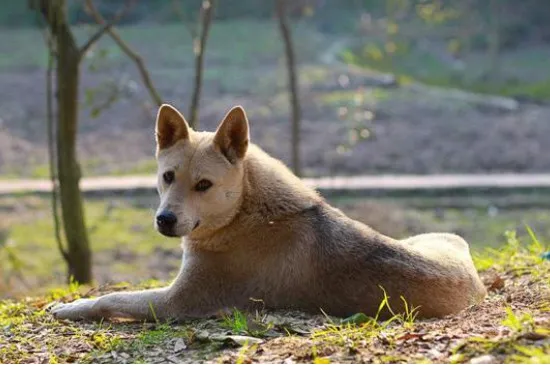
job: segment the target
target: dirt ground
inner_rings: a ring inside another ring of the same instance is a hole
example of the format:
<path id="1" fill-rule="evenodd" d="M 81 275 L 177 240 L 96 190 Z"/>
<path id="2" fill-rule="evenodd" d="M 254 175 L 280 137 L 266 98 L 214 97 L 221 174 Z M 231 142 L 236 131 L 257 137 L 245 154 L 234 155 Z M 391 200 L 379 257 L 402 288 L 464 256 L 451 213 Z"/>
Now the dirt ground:
<path id="1" fill-rule="evenodd" d="M 236 311 L 213 318 L 182 323 L 139 323 L 115 321 L 108 323 L 57 321 L 47 312 L 53 301 L 70 301 L 79 296 L 94 296 L 109 292 L 129 289 L 128 285 L 107 286 L 88 290 L 73 288 L 68 291 L 57 290 L 42 298 L 28 298 L 18 302 L 0 301 L 0 363 L 85 362 L 106 363 L 334 363 L 548 363 L 550 347 L 550 297 L 548 276 L 549 262 L 541 260 L 535 253 L 515 250 L 502 255 L 487 257 L 491 262 L 492 269 L 482 269 L 482 278 L 489 291 L 488 297 L 481 303 L 456 314 L 441 319 L 415 320 L 414 315 L 397 315 L 389 322 L 377 322 L 370 318 L 358 315 L 345 319 L 335 318 L 322 314 L 314 315 L 297 312 L 268 312 L 244 313 Z"/>
<path id="2" fill-rule="evenodd" d="M 518 278 L 508 274 L 500 276 L 495 272 L 489 272 L 482 276 L 491 292 L 485 301 L 458 314 L 439 320 L 418 321 L 408 327 L 403 325 L 389 326 L 387 334 L 383 331 L 369 341 L 362 338 L 359 331 L 356 338 L 352 335 L 337 339 L 338 334 L 326 334 L 319 336 L 321 340 L 317 342 L 315 337 L 309 341 L 300 340 L 288 342 L 282 339 L 278 341 L 274 340 L 260 346 L 244 356 L 248 361 L 261 363 L 306 362 L 314 360 L 310 349 L 318 344 L 316 356 L 328 359 L 332 362 L 367 363 L 399 363 L 427 361 L 437 363 L 471 362 L 494 363 L 502 363 L 512 360 L 510 355 L 515 352 L 508 342 L 514 343 L 518 346 L 532 345 L 546 352 L 550 347 L 550 341 L 547 333 L 539 335 L 534 332 L 527 332 L 519 335 L 502 323 L 506 318 L 505 308 L 509 306 L 515 312 L 529 312 L 533 317 L 533 326 L 550 330 L 550 312 L 540 310 L 541 303 L 548 300 L 548 287 L 535 285 L 529 277 Z M 235 362 L 240 354 L 232 354 L 221 357 L 224 361 Z M 480 339 L 478 344 L 474 338 Z M 498 341 L 504 342 L 497 346 Z"/>

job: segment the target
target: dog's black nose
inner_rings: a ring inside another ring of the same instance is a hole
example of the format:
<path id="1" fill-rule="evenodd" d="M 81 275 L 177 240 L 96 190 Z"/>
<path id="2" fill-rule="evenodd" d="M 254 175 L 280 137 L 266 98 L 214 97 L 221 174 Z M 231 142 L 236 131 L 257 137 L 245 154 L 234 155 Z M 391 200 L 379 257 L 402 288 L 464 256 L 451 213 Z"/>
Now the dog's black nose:
<path id="1" fill-rule="evenodd" d="M 156 222 L 159 228 L 164 229 L 171 229 L 176 224 L 177 220 L 177 218 L 175 214 L 169 211 L 163 211 L 157 215 L 156 218 Z"/>

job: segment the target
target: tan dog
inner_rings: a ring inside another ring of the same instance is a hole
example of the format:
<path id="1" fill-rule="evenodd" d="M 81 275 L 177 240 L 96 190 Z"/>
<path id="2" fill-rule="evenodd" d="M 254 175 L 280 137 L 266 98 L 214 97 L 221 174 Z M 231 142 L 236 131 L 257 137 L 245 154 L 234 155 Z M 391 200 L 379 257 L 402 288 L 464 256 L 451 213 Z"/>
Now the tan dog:
<path id="1" fill-rule="evenodd" d="M 122 317 L 141 319 L 178 319 L 207 316 L 228 308 L 248 308 L 251 298 L 261 299 L 267 308 L 292 308 L 312 312 L 324 311 L 335 316 L 346 316 L 359 312 L 374 316 L 383 297 L 383 287 L 394 311 L 403 311 L 402 295 L 410 306 L 419 306 L 422 317 L 438 317 L 457 312 L 483 299 L 486 293 L 472 262 L 467 242 L 455 235 L 435 233 L 420 235 L 401 241 L 387 237 L 348 217 L 328 204 L 313 190 L 307 187 L 279 161 L 271 157 L 254 145 L 249 145 L 249 125 L 242 107 L 234 107 L 225 117 L 215 133 L 192 131 L 179 111 L 168 105 L 159 108 L 156 125 L 158 171 L 158 189 L 161 200 L 155 222 L 158 231 L 165 235 L 183 237 L 183 260 L 180 273 L 170 286 L 159 289 L 131 292 L 112 293 L 95 299 L 83 299 L 53 308 L 54 316 L 67 319 Z"/>

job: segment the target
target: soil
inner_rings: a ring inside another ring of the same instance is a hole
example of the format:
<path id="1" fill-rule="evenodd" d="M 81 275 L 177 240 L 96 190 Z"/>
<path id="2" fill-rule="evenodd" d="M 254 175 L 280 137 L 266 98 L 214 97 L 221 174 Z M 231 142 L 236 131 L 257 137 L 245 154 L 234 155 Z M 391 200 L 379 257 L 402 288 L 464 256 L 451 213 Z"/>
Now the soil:
<path id="1" fill-rule="evenodd" d="M 369 321 L 359 324 L 340 324 L 342 320 L 321 314 L 314 315 L 297 312 L 264 312 L 243 314 L 247 325 L 237 324 L 235 315 L 225 314 L 217 318 L 198 320 L 180 324 L 116 322 L 102 323 L 56 321 L 47 312 L 51 299 L 43 298 L 27 299 L 11 306 L 8 301 L 0 309 L 0 316 L 12 313 L 15 322 L 0 330 L 0 362 L 33 363 L 58 361 L 65 362 L 121 363 L 323 363 L 434 363 L 547 363 L 550 346 L 550 321 L 548 280 L 532 271 L 510 267 L 506 269 L 490 270 L 481 274 L 490 293 L 482 303 L 468 308 L 457 314 L 440 319 L 405 321 L 397 320 L 388 324 Z M 124 285 L 91 289 L 84 296 L 131 289 Z M 57 300 L 69 301 L 74 299 L 75 294 L 69 294 Z"/>
<path id="2" fill-rule="evenodd" d="M 515 338 L 514 331 L 501 324 L 506 316 L 505 308 L 510 307 L 516 312 L 533 312 L 535 325 L 544 328 L 550 328 L 550 312 L 540 312 L 540 304 L 548 300 L 548 287 L 535 284 L 530 277 L 515 277 L 509 274 L 500 275 L 495 272 L 487 272 L 482 276 L 488 288 L 492 288 L 488 298 L 481 304 L 471 307 L 459 314 L 441 319 L 418 321 L 410 328 L 404 329 L 393 335 L 381 333 L 371 341 L 350 341 L 345 350 L 339 346 L 328 346 L 318 345 L 317 356 L 329 358 L 331 362 L 346 363 L 412 362 L 427 361 L 435 363 L 470 362 L 482 359 L 481 363 L 504 363 L 514 350 L 506 348 L 506 341 L 514 342 L 517 346 L 533 345 L 548 349 L 550 339 L 547 335 L 538 336 L 533 333 L 527 333 Z M 261 345 L 246 357 L 248 361 L 256 363 L 308 362 L 313 360 L 311 349 L 315 342 L 299 339 L 289 342 L 282 338 Z M 474 338 L 497 342 L 501 341 L 503 345 L 499 346 L 480 348 L 469 342 Z M 234 354 L 221 358 L 227 362 L 234 362 L 238 357 Z M 498 289 L 491 285 L 502 280 L 502 284 L 497 285 Z"/>

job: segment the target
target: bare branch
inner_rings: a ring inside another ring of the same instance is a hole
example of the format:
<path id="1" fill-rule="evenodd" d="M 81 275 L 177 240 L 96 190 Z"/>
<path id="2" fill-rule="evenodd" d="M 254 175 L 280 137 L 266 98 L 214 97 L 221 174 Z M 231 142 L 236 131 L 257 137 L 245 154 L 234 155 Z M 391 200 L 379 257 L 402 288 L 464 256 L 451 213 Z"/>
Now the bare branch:
<path id="1" fill-rule="evenodd" d="M 103 26 L 91 36 L 85 44 L 79 49 L 80 58 L 84 57 L 87 52 L 91 47 L 92 45 L 96 43 L 105 32 L 113 26 L 113 21 L 111 21 Z"/>
<path id="2" fill-rule="evenodd" d="M 139 71 L 144 84 L 154 102 L 159 106 L 162 104 L 162 99 L 154 86 L 147 70 L 141 57 L 131 49 L 129 45 L 123 40 L 115 29 L 111 27 L 107 29 L 107 32 L 124 53 L 135 63 Z M 85 0 L 85 3 L 89 12 L 94 18 L 97 24 L 105 25 L 106 21 L 96 8 L 92 0 Z"/>
<path id="3" fill-rule="evenodd" d="M 296 62 L 291 30 L 287 18 L 287 0 L 275 0 L 275 4 L 280 30 L 284 44 L 288 76 L 290 99 L 292 114 L 291 126 L 292 146 L 292 165 L 294 172 L 297 176 L 301 176 L 301 168 L 299 148 L 300 146 L 300 130 L 301 110 L 298 92 L 298 76 L 296 72 Z"/>
<path id="4" fill-rule="evenodd" d="M 190 123 L 191 127 L 196 129 L 198 126 L 198 120 L 200 97 L 202 86 L 202 78 L 204 63 L 204 56 L 214 8 L 214 0 L 203 0 L 200 13 L 199 22 L 201 29 L 199 35 L 200 39 L 193 38 L 193 49 L 195 57 L 195 82 L 191 105 L 190 106 Z"/>
<path id="5" fill-rule="evenodd" d="M 194 29 L 191 24 L 191 23 L 188 18 L 184 14 L 181 8 L 179 0 L 173 0 L 173 7 L 175 12 L 182 21 L 183 24 L 187 29 L 191 36 L 193 40 L 197 37 L 198 29 L 199 24 L 197 24 L 197 29 Z"/>
<path id="6" fill-rule="evenodd" d="M 81 58 L 84 57 L 89 48 L 99 40 L 104 33 L 109 31 L 112 27 L 115 24 L 128 12 L 135 2 L 135 0 L 127 2 L 125 7 L 119 10 L 112 19 L 108 22 L 103 22 L 102 26 L 96 33 L 91 36 L 85 44 L 81 47 L 79 52 Z M 91 1 L 86 3 L 88 7 L 91 5 L 87 3 L 93 4 Z"/>

